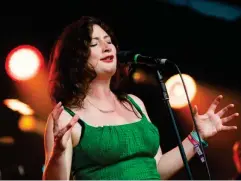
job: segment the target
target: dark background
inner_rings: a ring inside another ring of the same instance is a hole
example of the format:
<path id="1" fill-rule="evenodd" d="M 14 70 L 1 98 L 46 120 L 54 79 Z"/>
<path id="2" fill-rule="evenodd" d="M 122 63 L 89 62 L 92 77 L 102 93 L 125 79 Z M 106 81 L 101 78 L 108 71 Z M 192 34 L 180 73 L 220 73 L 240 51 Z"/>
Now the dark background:
<path id="1" fill-rule="evenodd" d="M 218 94 L 223 92 L 234 97 L 237 104 L 241 102 L 240 96 L 241 86 L 240 82 L 241 38 L 241 18 L 232 21 L 204 15 L 184 6 L 176 6 L 166 2 L 156 1 L 140 2 L 132 4 L 122 1 L 104 3 L 100 0 L 97 4 L 65 3 L 59 4 L 51 9 L 47 4 L 42 9 L 42 13 L 30 16 L 22 15 L 0 16 L 1 27 L 0 32 L 0 76 L 1 86 L 0 97 L 1 101 L 10 97 L 18 97 L 12 80 L 7 75 L 4 66 L 6 56 L 15 47 L 22 44 L 31 44 L 38 48 L 43 54 L 47 65 L 50 51 L 54 42 L 65 26 L 84 15 L 92 15 L 100 18 L 109 24 L 113 28 L 118 39 L 122 50 L 135 50 L 144 54 L 165 57 L 173 61 L 178 65 L 182 72 L 191 75 L 197 82 L 210 85 L 209 89 L 214 89 Z M 22 133 L 17 127 L 18 114 L 11 111 L 1 104 L 0 111 L 2 117 L 0 121 L 0 136 L 12 135 L 17 141 L 14 145 L 0 145 L 0 168 L 3 179 L 41 179 L 42 167 L 44 160 L 43 137 L 33 133 Z M 177 145 L 171 122 L 160 96 L 160 89 L 154 84 L 136 84 L 130 78 L 126 90 L 137 95 L 143 99 L 153 123 L 157 125 L 160 131 L 161 145 L 164 153 Z M 238 131 L 221 133 L 213 138 L 207 152 L 209 167 L 213 179 L 230 179 L 236 172 L 232 159 L 232 144 L 240 138 L 240 126 Z M 189 162 L 195 179 L 208 179 L 204 165 L 195 157 Z M 191 129 L 190 124 L 183 122 L 180 111 L 176 111 L 181 134 L 183 139 Z M 174 69 L 167 67 L 163 73 L 165 81 L 170 75 L 178 73 Z M 184 168 L 172 179 L 187 179 Z M 24 165 L 26 175 L 20 176 L 17 169 L 17 165 Z M 206 97 L 204 93 L 202 99 L 210 103 L 214 97 Z M 221 1 L 232 5 L 241 6 L 235 1 Z M 240 125 L 239 119 L 231 123 Z M 149 74 L 154 73 L 146 69 Z M 47 115 L 43 115 L 45 121 Z M 44 11 L 53 12 L 48 14 Z"/>

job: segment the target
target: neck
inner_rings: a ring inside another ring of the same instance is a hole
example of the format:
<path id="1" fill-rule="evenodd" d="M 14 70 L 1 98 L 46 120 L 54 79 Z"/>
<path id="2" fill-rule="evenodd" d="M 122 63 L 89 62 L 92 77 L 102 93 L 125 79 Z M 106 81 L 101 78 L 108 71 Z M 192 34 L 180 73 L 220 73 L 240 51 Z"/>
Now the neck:
<path id="1" fill-rule="evenodd" d="M 95 99 L 105 99 L 109 98 L 111 94 L 110 85 L 110 79 L 104 79 L 106 80 L 101 79 L 97 79 L 97 78 L 93 80 L 90 85 L 89 90 L 87 94 L 88 97 L 91 97 Z"/>

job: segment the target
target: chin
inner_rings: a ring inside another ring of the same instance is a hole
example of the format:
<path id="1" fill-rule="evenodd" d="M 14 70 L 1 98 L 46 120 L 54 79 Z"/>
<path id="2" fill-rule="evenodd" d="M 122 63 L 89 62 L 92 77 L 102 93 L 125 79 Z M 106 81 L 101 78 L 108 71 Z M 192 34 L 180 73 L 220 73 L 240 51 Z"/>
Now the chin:
<path id="1" fill-rule="evenodd" d="M 116 70 L 110 70 L 103 72 L 107 75 L 112 76 L 115 74 Z"/>
<path id="2" fill-rule="evenodd" d="M 115 74 L 116 70 L 116 67 L 112 66 L 107 67 L 103 68 L 102 72 L 108 74 Z"/>
<path id="3" fill-rule="evenodd" d="M 97 72 L 97 76 L 100 77 L 104 78 L 105 76 L 105 78 L 109 77 L 110 78 L 115 74 L 116 70 L 117 69 L 107 69 L 109 70 L 106 69 L 104 70 L 100 71 L 102 72 Z"/>

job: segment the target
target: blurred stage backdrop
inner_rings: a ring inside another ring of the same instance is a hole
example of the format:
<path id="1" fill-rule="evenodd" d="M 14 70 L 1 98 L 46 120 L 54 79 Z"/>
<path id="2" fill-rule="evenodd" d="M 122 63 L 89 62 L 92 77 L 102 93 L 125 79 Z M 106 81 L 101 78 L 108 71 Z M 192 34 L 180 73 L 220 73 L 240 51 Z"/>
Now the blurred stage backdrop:
<path id="1" fill-rule="evenodd" d="M 52 8 L 47 4 L 43 6 L 49 13 L 43 13 L 32 16 L 1 16 L 0 71 L 1 90 L 0 95 L 0 179 L 41 179 L 44 160 L 43 133 L 46 119 L 52 107 L 48 94 L 48 61 L 51 48 L 64 27 L 84 15 L 93 15 L 107 22 L 114 30 L 119 42 L 121 50 L 133 50 L 138 53 L 170 59 L 178 65 L 185 77 L 192 105 L 198 104 L 200 114 L 204 112 L 217 95 L 222 94 L 224 98 L 219 108 L 233 102 L 236 106 L 232 111 L 241 111 L 241 76 L 240 72 L 241 48 L 241 5 L 235 1 L 167 0 L 151 0 L 147 2 L 133 2 L 119 1 L 107 3 L 100 1 L 96 4 L 83 4 L 79 2 L 62 4 L 60 3 Z M 130 93 L 135 94 L 143 99 L 153 123 L 160 129 L 161 146 L 164 153 L 173 148 L 177 145 L 176 137 L 166 108 L 161 98 L 161 92 L 156 76 L 156 72 L 144 66 L 137 66 L 128 74 L 124 74 L 122 86 Z M 232 158 L 232 147 L 235 142 L 241 139 L 241 128 L 240 117 L 228 123 L 239 127 L 237 131 L 222 132 L 210 140 L 209 146 L 206 150 L 208 163 L 212 179 L 230 179 L 237 173 Z M 192 121 L 182 85 L 175 69 L 167 64 L 162 73 L 170 95 L 170 99 L 176 117 L 178 128 L 183 139 L 192 129 Z M 205 167 L 195 156 L 189 163 L 195 179 L 208 179 Z M 184 168 L 171 179 L 188 179 Z"/>

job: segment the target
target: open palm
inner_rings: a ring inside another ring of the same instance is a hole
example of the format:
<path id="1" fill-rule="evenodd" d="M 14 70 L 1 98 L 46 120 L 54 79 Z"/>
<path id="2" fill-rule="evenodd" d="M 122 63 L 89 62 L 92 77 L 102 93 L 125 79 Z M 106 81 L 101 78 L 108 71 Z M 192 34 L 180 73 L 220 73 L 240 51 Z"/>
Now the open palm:
<path id="1" fill-rule="evenodd" d="M 231 120 L 239 115 L 238 113 L 235 113 L 223 118 L 222 117 L 229 109 L 234 107 L 234 105 L 232 104 L 230 104 L 219 111 L 220 112 L 215 113 L 215 111 L 218 105 L 223 97 L 222 95 L 219 95 L 213 102 L 210 106 L 206 113 L 202 115 L 199 115 L 197 106 L 194 107 L 194 117 L 196 121 L 197 125 L 197 128 L 201 137 L 201 138 L 206 139 L 213 136 L 219 132 L 221 131 L 228 130 L 232 130 L 237 129 L 237 126 L 225 126 L 224 124 Z"/>

